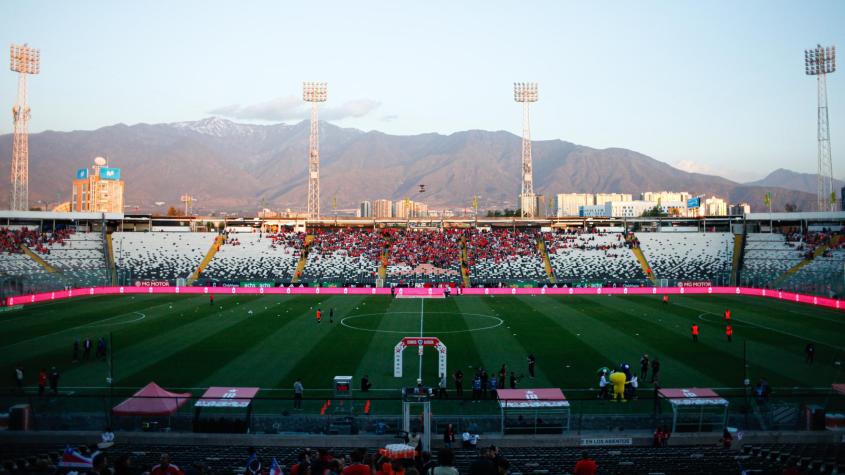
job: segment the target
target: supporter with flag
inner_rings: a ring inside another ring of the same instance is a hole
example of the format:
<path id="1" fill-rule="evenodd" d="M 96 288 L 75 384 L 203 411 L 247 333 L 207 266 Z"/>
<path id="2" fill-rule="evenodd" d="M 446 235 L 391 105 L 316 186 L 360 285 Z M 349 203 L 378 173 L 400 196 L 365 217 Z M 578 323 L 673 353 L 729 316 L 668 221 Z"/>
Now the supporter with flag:
<path id="1" fill-rule="evenodd" d="M 272 464 L 269 471 L 268 470 L 268 475 L 283 475 L 283 472 L 281 467 L 278 463 L 276 458 L 274 457 L 272 460 Z"/>
<path id="2" fill-rule="evenodd" d="M 80 468 L 89 469 L 93 468 L 93 457 L 87 457 L 76 449 L 67 446 L 58 465 L 61 468 Z"/>
<path id="3" fill-rule="evenodd" d="M 245 465 L 245 471 L 244 473 L 253 475 L 262 473 L 262 464 L 260 458 L 258 457 L 256 449 L 253 447 L 248 447 L 248 458 Z"/>

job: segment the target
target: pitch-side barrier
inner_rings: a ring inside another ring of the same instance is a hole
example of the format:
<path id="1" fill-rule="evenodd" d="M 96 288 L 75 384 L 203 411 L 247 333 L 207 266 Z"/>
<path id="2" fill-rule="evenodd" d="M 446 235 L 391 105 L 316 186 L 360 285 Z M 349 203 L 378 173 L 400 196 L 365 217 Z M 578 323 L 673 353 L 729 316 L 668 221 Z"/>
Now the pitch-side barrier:
<path id="1" fill-rule="evenodd" d="M 116 295 L 328 295 L 394 295 L 407 293 L 406 297 L 444 297 L 444 289 L 440 288 L 391 289 L 387 288 L 327 287 L 200 287 L 157 286 L 147 287 L 125 286 L 123 287 L 93 287 L 40 293 L 21 296 L 8 297 L 5 302 L 6 306 L 24 305 L 80 297 Z M 817 296 L 776 290 L 746 287 L 714 287 L 616 287 L 582 288 L 463 288 L 451 289 L 450 296 L 473 295 L 505 296 L 514 295 L 689 295 L 736 295 L 762 297 L 841 310 L 845 308 L 845 301 Z"/>

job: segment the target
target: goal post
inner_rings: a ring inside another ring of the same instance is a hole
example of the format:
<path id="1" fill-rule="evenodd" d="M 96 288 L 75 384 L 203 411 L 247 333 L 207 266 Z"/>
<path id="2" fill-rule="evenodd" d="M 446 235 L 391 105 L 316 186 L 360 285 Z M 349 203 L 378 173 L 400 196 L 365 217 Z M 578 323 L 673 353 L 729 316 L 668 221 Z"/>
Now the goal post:
<path id="1" fill-rule="evenodd" d="M 438 353 L 438 376 L 447 374 L 447 348 L 437 337 L 405 337 L 396 344 L 394 351 L 394 377 L 399 378 L 403 377 L 403 352 L 407 347 L 412 346 L 418 347 L 421 352 L 426 347 L 434 347 Z"/>

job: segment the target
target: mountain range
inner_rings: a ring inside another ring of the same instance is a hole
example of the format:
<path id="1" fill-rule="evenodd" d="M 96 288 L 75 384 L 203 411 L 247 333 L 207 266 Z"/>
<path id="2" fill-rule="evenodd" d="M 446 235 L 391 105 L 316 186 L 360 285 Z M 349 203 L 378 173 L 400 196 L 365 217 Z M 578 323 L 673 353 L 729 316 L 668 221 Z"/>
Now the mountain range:
<path id="1" fill-rule="evenodd" d="M 228 211 L 252 214 L 261 208 L 302 210 L 307 200 L 306 163 L 309 123 L 265 125 L 239 124 L 215 116 L 197 121 L 162 124 L 113 125 L 90 131 L 46 131 L 30 135 L 30 204 L 67 201 L 76 169 L 92 165 L 94 156 L 106 156 L 110 166 L 121 168 L 126 185 L 125 201 L 130 211 L 162 211 L 155 201 L 178 207 L 180 195 L 188 193 L 197 199 L 195 211 Z M 356 207 L 360 201 L 380 198 L 421 200 L 433 207 L 468 208 L 476 194 L 482 209 L 515 207 L 519 188 L 521 138 L 509 132 L 472 130 L 445 135 L 434 133 L 404 136 L 346 128 L 323 122 L 319 123 L 321 166 L 321 208 L 328 215 L 334 198 L 338 208 Z M 805 211 L 815 208 L 814 176 L 779 170 L 759 182 L 742 184 L 718 176 L 686 172 L 634 151 L 621 148 L 596 149 L 560 140 L 534 141 L 533 148 L 535 192 L 546 195 L 567 192 L 619 192 L 637 195 L 643 191 L 673 190 L 724 197 L 732 203 L 747 202 L 761 211 L 764 193 L 773 193 L 773 208 L 781 211 L 788 202 Z M 11 153 L 11 134 L 0 136 L 0 166 L 8 170 Z M 0 197 L 8 197 L 9 182 L 0 179 Z M 426 184 L 424 196 L 418 192 L 419 184 Z"/>

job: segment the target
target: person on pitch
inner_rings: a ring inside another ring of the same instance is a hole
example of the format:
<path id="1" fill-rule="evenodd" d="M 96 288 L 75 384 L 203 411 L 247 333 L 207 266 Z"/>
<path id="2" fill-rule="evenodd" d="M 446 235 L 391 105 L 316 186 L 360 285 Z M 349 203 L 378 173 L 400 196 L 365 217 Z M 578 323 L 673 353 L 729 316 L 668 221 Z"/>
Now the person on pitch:
<path id="1" fill-rule="evenodd" d="M 727 339 L 728 343 L 732 341 L 732 337 L 733 331 L 732 327 L 729 323 L 727 326 L 726 324 L 725 332 Z"/>
<path id="2" fill-rule="evenodd" d="M 510 376 L 510 389 L 517 389 L 517 384 L 519 379 L 518 379 L 513 371 L 511 371 Z"/>
<path id="3" fill-rule="evenodd" d="M 318 308 L 316 312 L 316 321 L 317 323 L 321 323 L 321 321 L 322 313 L 320 308 Z"/>
<path id="4" fill-rule="evenodd" d="M 368 375 L 364 375 L 364 376 L 361 380 L 361 391 L 364 392 L 368 392 L 372 385 L 368 377 Z"/>
<path id="5" fill-rule="evenodd" d="M 663 299 L 662 300 L 664 305 L 669 303 L 669 296 L 667 295 L 663 295 Z"/>
<path id="6" fill-rule="evenodd" d="M 691 327 L 691 333 L 693 341 L 694 342 L 698 342 L 699 331 L 699 327 L 697 323 L 693 323 Z"/>
<path id="7" fill-rule="evenodd" d="M 529 375 L 531 379 L 534 379 L 535 375 L 536 358 L 535 357 L 533 353 L 530 353 L 527 359 Z"/>
<path id="8" fill-rule="evenodd" d="M 724 318 L 726 322 L 726 323 L 730 323 L 731 319 L 731 313 L 730 309 L 726 309 L 724 313 Z"/>
<path id="9" fill-rule="evenodd" d="M 458 399 L 463 399 L 463 386 L 464 374 L 459 368 L 454 374 L 453 379 L 454 379 L 455 387 Z"/>
<path id="10" fill-rule="evenodd" d="M 505 363 L 503 363 L 498 374 L 499 377 L 498 380 L 501 385 L 504 386 L 504 382 L 506 381 L 507 375 L 507 368 Z"/>
<path id="11" fill-rule="evenodd" d="M 330 308 L 330 315 L 329 313 L 330 320 L 329 318 L 330 323 L 333 323 L 334 307 Z"/>
<path id="12" fill-rule="evenodd" d="M 649 358 L 648 354 L 644 354 L 641 358 L 640 362 L 641 364 L 640 378 L 644 380 L 646 380 L 648 375 L 649 365 Z"/>
<path id="13" fill-rule="evenodd" d="M 814 363 L 815 347 L 813 342 L 808 342 L 805 348 L 805 361 L 806 363 L 811 365 Z"/>

